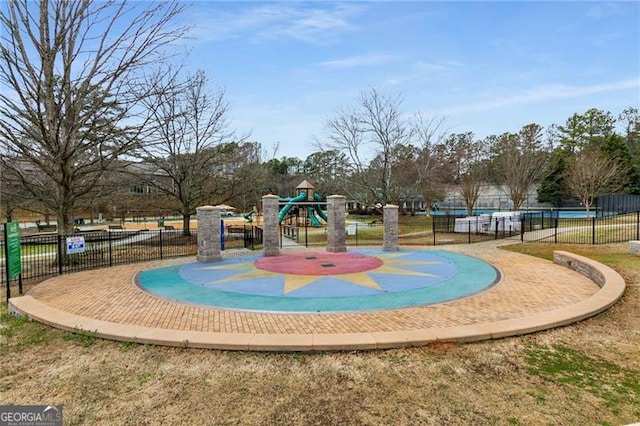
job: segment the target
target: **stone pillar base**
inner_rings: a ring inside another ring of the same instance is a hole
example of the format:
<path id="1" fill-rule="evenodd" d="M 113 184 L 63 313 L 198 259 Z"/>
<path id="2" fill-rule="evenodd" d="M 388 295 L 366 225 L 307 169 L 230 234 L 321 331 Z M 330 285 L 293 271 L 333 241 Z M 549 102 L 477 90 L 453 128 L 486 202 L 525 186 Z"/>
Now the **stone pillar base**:
<path id="1" fill-rule="evenodd" d="M 399 229 L 398 220 L 398 206 L 392 205 L 386 205 L 383 209 L 384 235 L 383 251 L 399 251 L 398 238 Z"/>
<path id="2" fill-rule="evenodd" d="M 220 207 L 206 206 L 196 208 L 197 213 L 198 229 L 197 235 L 198 247 L 198 252 L 196 258 L 197 262 L 205 262 L 205 263 L 222 261 L 223 257 L 221 253 L 221 211 Z"/>
<path id="3" fill-rule="evenodd" d="M 347 252 L 346 241 L 346 197 L 341 195 L 332 195 L 327 197 L 327 207 L 328 225 L 327 229 L 328 243 L 326 251 L 334 253 Z"/>
<path id="4" fill-rule="evenodd" d="M 279 211 L 279 197 L 275 195 L 266 195 L 262 197 L 263 211 L 263 221 L 264 225 L 263 232 L 263 256 L 268 257 L 280 256 L 280 236 L 278 219 Z"/>

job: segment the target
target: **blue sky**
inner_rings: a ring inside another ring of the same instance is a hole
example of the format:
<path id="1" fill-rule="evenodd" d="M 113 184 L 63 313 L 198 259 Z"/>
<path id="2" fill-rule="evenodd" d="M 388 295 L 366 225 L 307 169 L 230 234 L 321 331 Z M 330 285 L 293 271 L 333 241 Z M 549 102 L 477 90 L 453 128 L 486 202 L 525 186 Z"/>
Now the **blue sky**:
<path id="1" fill-rule="evenodd" d="M 189 70 L 203 69 L 215 84 L 224 87 L 230 103 L 232 126 L 241 132 L 252 131 L 251 140 L 258 141 L 267 149 L 279 142 L 277 157 L 287 156 L 303 158 L 317 150 L 313 145 L 314 136 L 322 140 L 324 122 L 335 115 L 339 108 L 354 106 L 360 93 L 374 87 L 392 96 L 400 95 L 403 99 L 402 109 L 409 115 L 419 112 L 444 119 L 451 132 L 473 131 L 478 137 L 518 130 L 524 125 L 534 122 L 544 126 L 563 123 L 575 112 L 581 113 L 593 107 L 610 111 L 616 115 L 629 106 L 640 107 L 640 6 L 638 2 L 434 2 L 424 1 L 402 2 L 296 2 L 233 2 L 199 1 L 187 10 L 186 23 L 194 25 L 184 46 L 191 51 L 186 63 Z"/>

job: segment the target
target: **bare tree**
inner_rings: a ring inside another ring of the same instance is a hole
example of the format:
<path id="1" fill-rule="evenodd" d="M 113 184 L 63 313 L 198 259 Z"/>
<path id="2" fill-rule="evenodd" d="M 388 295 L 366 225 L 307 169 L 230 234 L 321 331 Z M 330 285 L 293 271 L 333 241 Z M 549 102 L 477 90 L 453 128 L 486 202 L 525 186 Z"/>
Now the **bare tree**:
<path id="1" fill-rule="evenodd" d="M 622 127 L 622 136 L 625 138 L 631 153 L 637 157 L 635 158 L 640 158 L 640 114 L 638 108 L 630 107 L 618 115 L 618 122 Z"/>
<path id="2" fill-rule="evenodd" d="M 13 212 L 19 209 L 33 211 L 35 206 L 33 197 L 23 189 L 18 180 L 13 174 L 11 169 L 5 170 L 0 166 L 0 209 L 4 211 L 6 221 L 9 222 L 13 220 Z"/>
<path id="3" fill-rule="evenodd" d="M 486 182 L 488 175 L 487 171 L 486 152 L 484 141 L 475 140 L 472 132 L 458 134 L 452 134 L 445 141 L 447 152 L 449 182 L 457 186 L 460 193 L 465 203 L 468 215 L 472 215 L 479 196 L 482 185 Z"/>
<path id="4" fill-rule="evenodd" d="M 416 169 L 416 175 L 415 186 L 424 199 L 427 215 L 435 201 L 444 199 L 445 195 L 446 156 L 445 158 L 446 148 L 443 142 L 445 140 L 447 131 L 444 126 L 444 118 L 427 117 L 422 114 L 416 114 L 414 121 L 414 129 L 413 134 L 419 148 L 419 153 L 416 160 L 413 164 Z"/>
<path id="5" fill-rule="evenodd" d="M 585 208 L 588 215 L 591 206 L 598 195 L 605 192 L 614 192 L 622 188 L 625 184 L 626 170 L 619 162 L 605 154 L 597 150 L 590 149 L 582 151 L 576 155 L 574 159 L 569 165 L 566 171 L 566 183 L 570 192 L 581 201 Z"/>
<path id="6" fill-rule="evenodd" d="M 489 138 L 493 155 L 493 171 L 498 184 L 504 184 L 507 188 L 514 210 L 519 210 L 526 199 L 532 186 L 540 178 L 549 155 L 549 151 L 543 141 L 543 128 L 535 123 L 524 126 L 517 134 L 506 133 L 496 138 Z"/>
<path id="7" fill-rule="evenodd" d="M 179 82 L 175 73 L 157 75 L 148 83 L 150 87 L 157 87 L 154 96 L 149 99 L 148 109 L 151 113 L 149 132 L 145 134 L 145 144 L 142 159 L 145 164 L 152 166 L 154 170 L 148 176 L 165 176 L 165 179 L 148 179 L 147 183 L 178 203 L 183 220 L 183 231 L 186 236 L 190 234 L 190 219 L 197 207 L 212 199 L 225 195 L 225 186 L 221 184 L 223 177 L 233 173 L 228 167 L 235 167 L 230 160 L 232 153 L 227 143 L 233 141 L 234 133 L 229 130 L 228 114 L 229 108 L 223 89 L 210 91 L 207 77 L 203 71 L 199 71 L 184 82 Z"/>
<path id="8" fill-rule="evenodd" d="M 386 96 L 374 88 L 360 94 L 357 106 L 352 110 L 343 110 L 325 124 L 328 140 L 320 149 L 325 150 L 329 149 L 344 154 L 349 161 L 350 171 L 350 197 L 370 205 L 377 204 L 383 205 L 393 200 L 398 191 L 394 186 L 393 166 L 396 159 L 395 154 L 399 152 L 397 146 L 409 144 L 411 136 L 411 128 L 403 118 L 400 108 L 403 100 L 398 96 L 394 97 Z M 366 159 L 373 159 L 369 163 Z"/>
<path id="9" fill-rule="evenodd" d="M 158 61 L 160 49 L 182 36 L 183 30 L 172 27 L 172 23 L 183 7 L 176 1 L 144 4 L 124 1 L 60 0 L 43 0 L 39 2 L 17 0 L 5 3 L 0 10 L 0 80 L 4 88 L 0 92 L 0 145 L 3 152 L 3 167 L 12 169 L 27 191 L 56 213 L 59 232 L 64 233 L 71 231 L 74 209 L 79 201 L 99 184 L 104 173 L 117 163 L 117 159 L 136 147 L 138 129 L 134 117 L 140 94 L 139 77 L 148 66 Z"/>

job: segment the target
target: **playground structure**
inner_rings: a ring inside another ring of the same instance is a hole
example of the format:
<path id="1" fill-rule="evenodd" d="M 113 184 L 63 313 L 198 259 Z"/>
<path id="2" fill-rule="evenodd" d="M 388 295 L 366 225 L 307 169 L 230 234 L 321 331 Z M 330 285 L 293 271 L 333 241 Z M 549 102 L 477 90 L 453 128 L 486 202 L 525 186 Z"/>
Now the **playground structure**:
<path id="1" fill-rule="evenodd" d="M 297 226 L 306 225 L 307 221 L 312 226 L 318 228 L 323 226 L 323 224 L 318 217 L 318 216 L 326 222 L 328 219 L 326 213 L 320 208 L 321 198 L 317 193 L 313 193 L 311 201 L 309 198 L 309 193 L 303 190 L 300 194 L 293 198 L 287 199 L 280 199 L 281 202 L 287 202 L 280 211 L 278 219 L 280 224 L 287 216 L 287 215 L 293 208 L 298 214 L 296 218 L 289 217 L 290 223 L 294 221 Z M 299 214 L 302 210 L 304 213 L 301 218 Z M 300 206 L 296 210 L 296 206 Z"/>
<path id="2" fill-rule="evenodd" d="M 291 198 L 279 198 L 279 203 L 281 206 L 278 216 L 278 224 L 285 222 L 285 226 L 302 227 L 309 225 L 316 228 L 324 227 L 323 221 L 328 223 L 328 217 L 321 207 L 324 203 L 321 196 L 314 191 L 315 187 L 305 179 L 296 188 L 296 196 Z M 244 217 L 247 222 L 254 223 L 254 216 L 257 223 L 260 223 L 261 211 L 256 205 Z"/>
<path id="3" fill-rule="evenodd" d="M 296 188 L 297 195 L 292 198 L 281 198 L 279 203 L 286 203 L 281 209 L 278 216 L 278 223 L 282 223 L 288 217 L 288 225 L 301 226 L 306 226 L 307 223 L 314 227 L 322 227 L 323 225 L 318 216 L 326 222 L 328 222 L 328 217 L 321 207 L 322 197 L 314 191 L 314 186 L 305 179 Z M 291 212 L 295 212 L 295 216 L 290 215 Z"/>
<path id="4" fill-rule="evenodd" d="M 250 212 L 243 216 L 245 220 L 250 223 L 253 223 L 254 220 L 253 217 L 255 214 L 257 219 L 258 218 L 257 222 L 259 223 L 259 214 L 258 209 L 255 205 Z"/>

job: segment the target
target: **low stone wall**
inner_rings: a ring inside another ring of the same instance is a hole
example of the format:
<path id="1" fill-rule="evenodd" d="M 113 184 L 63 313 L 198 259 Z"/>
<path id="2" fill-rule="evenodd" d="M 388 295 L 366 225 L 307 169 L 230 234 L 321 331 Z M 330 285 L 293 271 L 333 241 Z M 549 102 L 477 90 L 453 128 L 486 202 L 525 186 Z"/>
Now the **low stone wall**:
<path id="1" fill-rule="evenodd" d="M 621 297 L 626 286 L 621 276 L 612 269 L 607 266 L 588 258 L 571 253 L 562 251 L 554 251 L 554 263 L 558 264 L 573 270 L 589 278 L 597 284 L 603 290 L 606 286 L 608 290 L 618 294 Z"/>
<path id="2" fill-rule="evenodd" d="M 640 256 L 640 241 L 631 241 L 629 242 L 629 246 L 630 254 L 633 256 Z"/>

